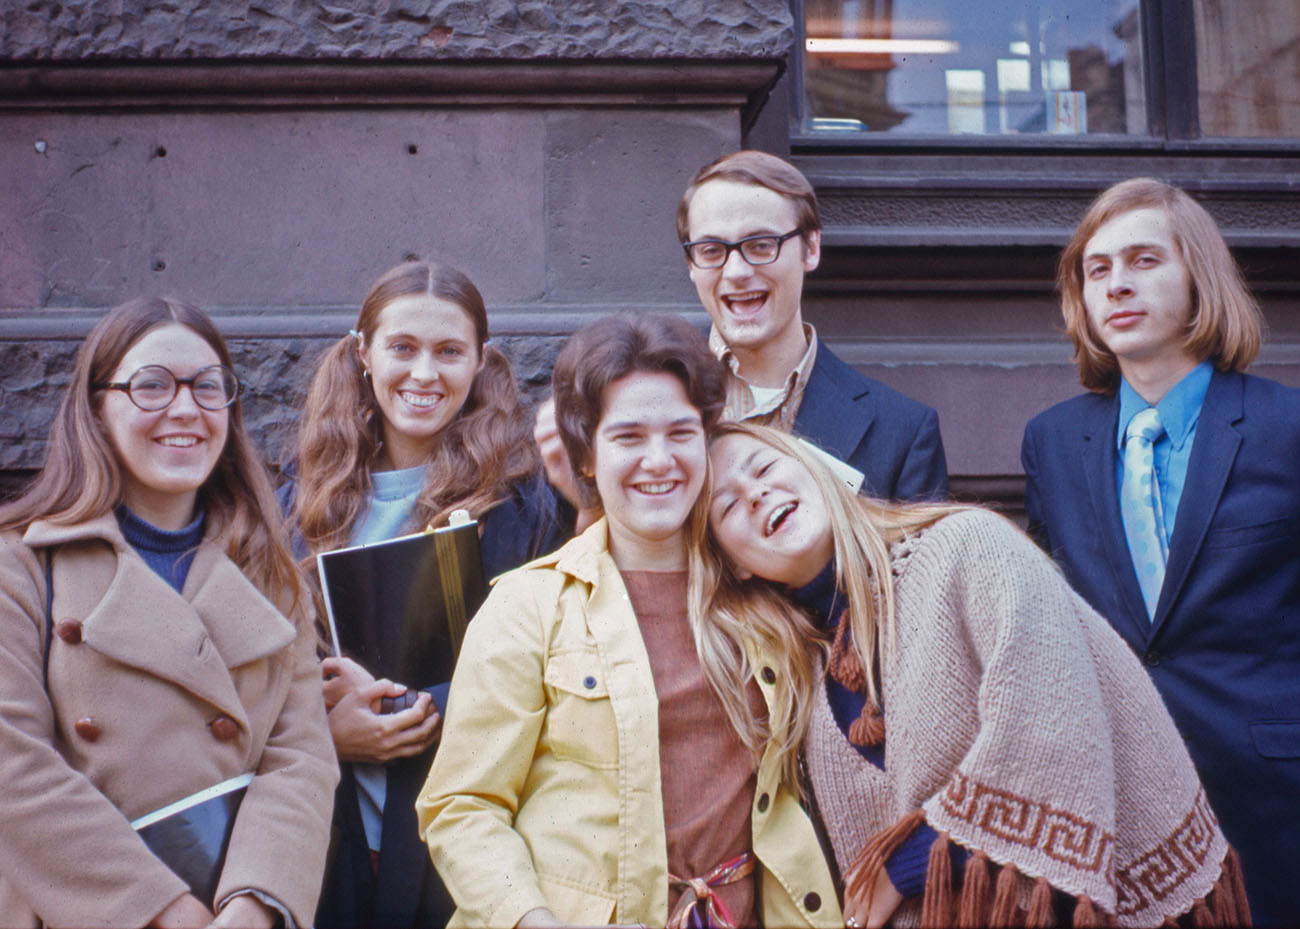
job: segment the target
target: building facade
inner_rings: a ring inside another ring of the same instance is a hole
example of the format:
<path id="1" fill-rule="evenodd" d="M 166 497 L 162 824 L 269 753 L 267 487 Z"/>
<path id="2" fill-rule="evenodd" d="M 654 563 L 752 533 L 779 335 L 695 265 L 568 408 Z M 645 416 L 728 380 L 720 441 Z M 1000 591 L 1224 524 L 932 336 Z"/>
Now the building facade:
<path id="1" fill-rule="evenodd" d="M 1022 490 L 1017 447 L 1028 416 L 1078 390 L 1052 289 L 1055 256 L 1092 195 L 1119 178 L 1152 173 L 1192 190 L 1219 220 L 1264 307 L 1271 333 L 1257 372 L 1300 385 L 1300 18 L 1293 3 L 1042 0 L 965 4 L 949 0 L 590 0 L 584 3 L 488 0 L 268 0 L 177 0 L 169 4 L 34 1 L 5 8 L 0 43 L 0 486 L 12 488 L 40 465 L 45 433 L 80 339 L 104 309 L 138 294 L 174 294 L 205 306 L 233 344 L 253 433 L 272 460 L 281 461 L 316 353 L 348 329 L 370 281 L 407 256 L 443 260 L 462 268 L 484 291 L 494 335 L 534 397 L 542 392 L 561 340 L 588 317 L 618 310 L 684 312 L 704 323 L 673 232 L 673 211 L 690 174 L 714 156 L 746 144 L 791 157 L 816 184 L 826 224 L 823 266 L 809 279 L 805 313 L 845 360 L 939 409 L 955 490 L 1015 510 Z"/>

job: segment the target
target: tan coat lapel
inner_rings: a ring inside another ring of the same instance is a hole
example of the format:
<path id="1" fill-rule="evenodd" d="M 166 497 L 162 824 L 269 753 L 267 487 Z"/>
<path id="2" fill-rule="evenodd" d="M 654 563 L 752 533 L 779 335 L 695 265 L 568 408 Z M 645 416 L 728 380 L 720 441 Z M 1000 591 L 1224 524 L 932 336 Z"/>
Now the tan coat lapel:
<path id="1" fill-rule="evenodd" d="M 184 589 L 184 595 L 203 623 L 227 667 L 236 668 L 271 655 L 288 646 L 295 638 L 295 628 L 215 545 L 199 550 L 191 567 Z"/>
<path id="2" fill-rule="evenodd" d="M 178 594 L 126 544 L 111 513 L 99 519 L 69 528 L 36 522 L 24 537 L 31 546 L 59 546 L 54 565 L 54 620 L 72 618 L 82 622 L 82 641 L 107 657 L 171 682 L 213 705 L 248 729 L 249 721 L 229 670 L 273 653 L 293 641 L 294 629 L 215 545 L 203 545 L 197 553 L 182 594 Z M 116 559 L 104 558 L 105 545 L 115 549 Z"/>

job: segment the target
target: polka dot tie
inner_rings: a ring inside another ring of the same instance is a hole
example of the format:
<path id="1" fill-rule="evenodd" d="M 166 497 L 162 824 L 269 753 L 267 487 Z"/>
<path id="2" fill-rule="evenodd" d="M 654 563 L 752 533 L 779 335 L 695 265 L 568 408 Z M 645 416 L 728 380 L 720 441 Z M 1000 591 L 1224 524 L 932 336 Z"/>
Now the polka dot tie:
<path id="1" fill-rule="evenodd" d="M 1168 550 L 1160 493 L 1154 467 L 1153 442 L 1165 432 L 1155 408 L 1148 407 L 1134 416 L 1127 428 L 1121 488 L 1121 512 L 1126 537 L 1149 617 L 1154 615 L 1164 577 Z"/>

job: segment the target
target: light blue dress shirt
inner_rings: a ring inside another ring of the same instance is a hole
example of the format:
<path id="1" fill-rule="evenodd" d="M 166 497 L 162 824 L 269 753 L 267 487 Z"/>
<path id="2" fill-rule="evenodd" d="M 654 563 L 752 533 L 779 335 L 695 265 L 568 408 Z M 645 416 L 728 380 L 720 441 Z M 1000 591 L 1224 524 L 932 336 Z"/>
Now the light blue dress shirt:
<path id="1" fill-rule="evenodd" d="M 1201 410 L 1213 372 L 1213 365 L 1208 361 L 1203 361 L 1167 392 L 1155 407 L 1166 432 L 1153 443 L 1154 466 L 1161 493 L 1166 537 L 1172 540 L 1177 512 L 1186 478 L 1188 465 Z M 1117 492 L 1121 492 L 1124 449 L 1128 425 L 1136 414 L 1150 405 L 1122 378 L 1119 393 L 1120 406 L 1116 437 L 1118 451 L 1115 476 Z"/>

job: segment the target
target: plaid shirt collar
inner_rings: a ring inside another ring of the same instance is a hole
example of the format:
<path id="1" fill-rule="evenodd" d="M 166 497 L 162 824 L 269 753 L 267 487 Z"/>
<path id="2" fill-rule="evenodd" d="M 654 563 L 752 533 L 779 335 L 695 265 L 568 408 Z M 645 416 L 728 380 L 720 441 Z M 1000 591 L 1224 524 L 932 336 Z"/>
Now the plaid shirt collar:
<path id="1" fill-rule="evenodd" d="M 788 431 L 792 430 L 814 365 L 818 342 L 815 330 L 811 324 L 804 322 L 803 328 L 807 343 L 807 348 L 798 365 L 790 372 L 781 393 L 761 404 L 756 401 L 751 386 L 739 372 L 739 362 L 714 325 L 710 330 L 709 345 L 714 354 L 726 365 L 726 397 L 723 418 L 729 421 L 743 420 L 776 427 Z"/>

